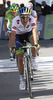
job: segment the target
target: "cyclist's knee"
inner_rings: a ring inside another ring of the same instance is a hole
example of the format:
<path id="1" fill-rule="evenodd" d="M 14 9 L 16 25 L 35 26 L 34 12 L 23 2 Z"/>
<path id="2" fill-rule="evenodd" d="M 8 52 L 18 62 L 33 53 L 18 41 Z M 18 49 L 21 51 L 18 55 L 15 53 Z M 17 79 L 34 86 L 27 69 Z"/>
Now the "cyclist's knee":
<path id="1" fill-rule="evenodd" d="M 19 56 L 23 54 L 24 52 L 24 50 L 22 49 L 18 49 L 17 51 L 16 49 L 16 54 Z"/>
<path id="2" fill-rule="evenodd" d="M 31 45 L 34 45 L 34 41 L 32 36 L 30 40 Z"/>
<path id="3" fill-rule="evenodd" d="M 19 63 L 23 62 L 23 53 L 19 53 L 21 54 L 18 54 L 18 62 L 21 62 Z"/>

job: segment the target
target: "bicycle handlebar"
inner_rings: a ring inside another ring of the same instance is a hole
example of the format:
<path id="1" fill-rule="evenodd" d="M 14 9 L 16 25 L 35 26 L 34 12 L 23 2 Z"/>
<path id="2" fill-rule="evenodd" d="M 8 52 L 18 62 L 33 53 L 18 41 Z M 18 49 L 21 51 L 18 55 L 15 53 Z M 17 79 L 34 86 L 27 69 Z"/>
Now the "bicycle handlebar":
<path id="1" fill-rule="evenodd" d="M 22 49 L 26 49 L 35 48 L 35 46 L 23 46 Z M 38 47 L 36 47 L 37 56 L 39 56 Z"/>

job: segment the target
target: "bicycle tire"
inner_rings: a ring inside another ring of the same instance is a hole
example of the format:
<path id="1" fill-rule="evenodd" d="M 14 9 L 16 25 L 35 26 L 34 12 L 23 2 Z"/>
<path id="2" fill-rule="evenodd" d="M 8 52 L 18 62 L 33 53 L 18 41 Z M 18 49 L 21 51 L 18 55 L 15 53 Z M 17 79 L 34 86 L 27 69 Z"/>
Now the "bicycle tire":
<path id="1" fill-rule="evenodd" d="M 26 72 L 27 60 L 25 56 L 24 59 L 24 73 L 25 85 L 25 90 L 27 90 L 27 70 Z"/>
<path id="2" fill-rule="evenodd" d="M 29 56 L 27 56 L 27 84 L 30 97 L 31 98 L 32 98 L 32 94 L 31 87 L 31 82 L 30 71 L 29 59 Z"/>

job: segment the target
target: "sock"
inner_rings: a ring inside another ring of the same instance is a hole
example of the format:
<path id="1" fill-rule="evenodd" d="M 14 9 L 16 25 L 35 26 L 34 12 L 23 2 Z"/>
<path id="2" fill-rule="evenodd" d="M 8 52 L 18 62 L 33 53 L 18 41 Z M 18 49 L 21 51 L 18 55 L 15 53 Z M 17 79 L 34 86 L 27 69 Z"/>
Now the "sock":
<path id="1" fill-rule="evenodd" d="M 14 56 L 13 55 L 10 51 L 10 56 Z"/>
<path id="2" fill-rule="evenodd" d="M 24 80 L 24 75 L 20 75 L 20 80 Z"/>
<path id="3" fill-rule="evenodd" d="M 32 56 L 32 59 L 36 59 L 36 57 L 34 56 Z"/>

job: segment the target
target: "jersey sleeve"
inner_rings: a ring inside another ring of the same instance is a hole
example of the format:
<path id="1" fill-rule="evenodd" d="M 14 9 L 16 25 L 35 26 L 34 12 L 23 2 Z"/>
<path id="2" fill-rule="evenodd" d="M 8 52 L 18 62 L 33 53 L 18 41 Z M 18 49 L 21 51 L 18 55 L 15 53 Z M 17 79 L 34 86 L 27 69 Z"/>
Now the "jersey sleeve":
<path id="1" fill-rule="evenodd" d="M 17 31 L 17 23 L 15 17 L 12 21 L 12 29 L 13 31 Z"/>
<path id="2" fill-rule="evenodd" d="M 36 27 L 35 18 L 33 17 L 31 17 L 31 28 L 32 28 Z"/>
<path id="3" fill-rule="evenodd" d="M 32 16 L 35 18 L 37 18 L 37 14 L 36 11 L 32 10 Z"/>
<path id="4" fill-rule="evenodd" d="M 8 15 L 6 11 L 5 17 L 5 21 L 8 21 Z"/>
<path id="5" fill-rule="evenodd" d="M 6 12 L 5 17 L 5 21 L 8 21 L 10 18 L 11 11 L 9 10 L 7 11 Z"/>

